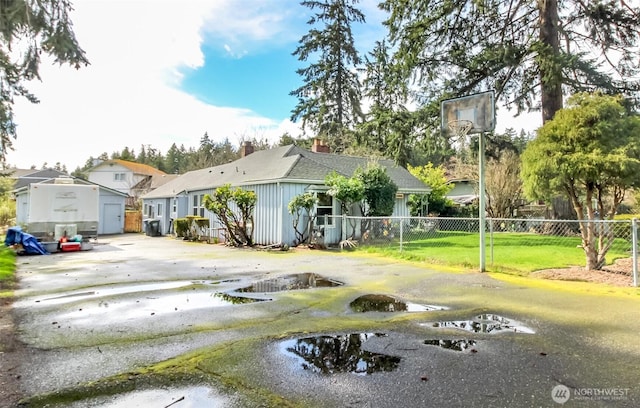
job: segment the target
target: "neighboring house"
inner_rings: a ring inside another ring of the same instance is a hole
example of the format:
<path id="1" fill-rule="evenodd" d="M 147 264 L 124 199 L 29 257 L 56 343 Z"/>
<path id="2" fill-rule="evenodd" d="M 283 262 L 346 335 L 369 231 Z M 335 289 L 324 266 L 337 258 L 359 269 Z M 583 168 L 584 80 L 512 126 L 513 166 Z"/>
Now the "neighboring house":
<path id="1" fill-rule="evenodd" d="M 323 231 L 325 244 L 337 243 L 340 238 L 341 227 L 339 219 L 328 218 L 326 222 L 322 215 L 340 215 L 340 204 L 326 193 L 325 177 L 333 171 L 350 178 L 358 168 L 364 168 L 371 159 L 327 153 L 328 147 L 316 141 L 311 151 L 292 145 L 253 152 L 253 146 L 245 141 L 241 148 L 241 158 L 231 163 L 189 172 L 142 196 L 144 217 L 160 220 L 160 233 L 170 233 L 173 219 L 194 215 L 209 217 L 212 229 L 221 228 L 214 215 L 203 207 L 204 194 L 212 194 L 216 188 L 228 184 L 232 186 L 254 191 L 257 195 L 257 202 L 254 214 L 254 242 L 260 245 L 292 244 L 295 239 L 293 220 L 287 207 L 292 198 L 304 192 L 314 192 L 319 200 L 316 211 L 319 216 L 316 223 Z M 431 189 L 404 169 L 387 160 L 376 160 L 379 164 L 386 168 L 388 174 L 398 187 L 393 216 L 409 216 L 408 194 L 428 194 Z"/>
<path id="2" fill-rule="evenodd" d="M 52 169 L 7 169 L 6 172 L 9 176 L 6 176 L 15 180 L 14 189 L 18 189 L 30 184 L 39 182 L 62 176 L 68 176 L 64 172 Z"/>
<path id="3" fill-rule="evenodd" d="M 446 197 L 452 200 L 456 205 L 461 206 L 465 206 L 471 204 L 478 199 L 477 186 L 476 180 L 466 179 L 452 179 L 447 182 L 454 185 L 453 189 L 448 193 L 447 193 Z"/>
<path id="4" fill-rule="evenodd" d="M 148 165 L 117 159 L 100 162 L 88 171 L 88 180 L 92 182 L 126 194 L 133 199 L 126 203 L 130 206 L 134 204 L 134 200 L 149 191 L 155 186 L 159 186 L 164 182 L 171 180 L 174 177 L 168 175 L 164 172 Z"/>
<path id="5" fill-rule="evenodd" d="M 126 194 L 85 180 L 65 176 L 66 181 L 65 184 L 76 184 L 93 185 L 97 186 L 99 190 L 98 205 L 98 214 L 99 218 L 97 235 L 118 234 L 124 233 L 125 203 L 127 196 Z M 56 177 L 25 185 L 13 191 L 16 199 L 16 224 L 24 226 L 28 225 L 30 217 L 29 210 L 31 206 L 30 184 L 57 184 L 60 178 Z M 46 213 L 51 210 L 46 207 L 53 204 L 49 202 L 36 202 L 40 213 Z"/>

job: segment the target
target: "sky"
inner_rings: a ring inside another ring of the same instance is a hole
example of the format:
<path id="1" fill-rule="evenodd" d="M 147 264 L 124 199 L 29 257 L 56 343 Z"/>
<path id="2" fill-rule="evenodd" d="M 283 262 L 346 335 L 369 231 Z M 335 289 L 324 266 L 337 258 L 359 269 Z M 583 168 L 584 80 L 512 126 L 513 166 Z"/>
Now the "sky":
<path id="1" fill-rule="evenodd" d="M 291 123 L 290 117 L 297 100 L 288 94 L 303 84 L 295 69 L 309 64 L 297 60 L 292 54 L 301 38 L 310 28 L 307 22 L 312 12 L 295 0 L 74 0 L 71 16 L 75 33 L 90 62 L 89 66 L 77 70 L 66 65 L 60 66 L 43 57 L 40 81 L 31 81 L 27 87 L 41 102 L 35 105 L 23 99 L 16 99 L 14 114 L 18 134 L 13 151 L 7 152 L 7 165 L 21 168 L 64 165 L 70 172 L 84 165 L 89 158 L 121 151 L 126 147 L 138 154 L 142 146 L 154 148 L 165 154 L 172 144 L 196 149 L 205 132 L 216 143 L 227 139 L 237 147 L 245 139 L 265 139 L 273 143 L 285 132 L 295 136 L 300 135 L 299 123 Z M 352 26 L 357 48 L 367 51 L 385 35 L 381 24 L 385 16 L 376 6 L 379 0 L 361 0 L 357 7 L 366 15 L 367 23 Z M 497 131 L 509 128 L 533 130 L 540 125 L 539 113 L 514 118 L 506 111 L 498 115 Z"/>

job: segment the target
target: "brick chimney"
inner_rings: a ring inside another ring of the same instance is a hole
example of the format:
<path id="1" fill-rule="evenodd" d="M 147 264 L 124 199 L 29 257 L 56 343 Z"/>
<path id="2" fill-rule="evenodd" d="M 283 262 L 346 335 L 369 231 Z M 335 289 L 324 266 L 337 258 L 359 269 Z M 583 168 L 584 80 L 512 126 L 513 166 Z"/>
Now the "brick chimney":
<path id="1" fill-rule="evenodd" d="M 252 141 L 244 141 L 241 143 L 240 152 L 240 157 L 244 157 L 249 155 L 253 153 L 254 151 L 254 147 L 251 142 Z"/>
<path id="2" fill-rule="evenodd" d="M 317 139 L 314 139 L 311 151 L 317 153 L 330 153 L 330 148 L 325 142 L 321 140 L 316 138 Z"/>

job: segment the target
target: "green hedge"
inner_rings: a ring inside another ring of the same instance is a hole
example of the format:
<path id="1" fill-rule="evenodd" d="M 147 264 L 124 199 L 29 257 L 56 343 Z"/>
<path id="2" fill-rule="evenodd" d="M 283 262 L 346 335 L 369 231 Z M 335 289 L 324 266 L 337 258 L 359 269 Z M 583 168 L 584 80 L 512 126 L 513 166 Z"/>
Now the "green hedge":
<path id="1" fill-rule="evenodd" d="M 186 239 L 198 239 L 200 234 L 198 233 L 209 227 L 210 223 L 208 218 L 201 217 L 197 216 L 188 216 L 184 218 L 179 218 L 174 221 L 175 229 L 177 237 L 182 237 Z"/>

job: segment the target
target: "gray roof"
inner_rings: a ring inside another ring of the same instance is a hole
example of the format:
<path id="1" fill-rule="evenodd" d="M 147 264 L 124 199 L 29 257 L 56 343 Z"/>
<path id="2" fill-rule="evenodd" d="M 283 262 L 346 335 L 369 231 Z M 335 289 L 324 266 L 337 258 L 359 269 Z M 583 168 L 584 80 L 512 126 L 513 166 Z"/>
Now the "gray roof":
<path id="1" fill-rule="evenodd" d="M 62 178 L 67 178 L 73 181 L 69 184 L 82 185 L 93 185 L 99 187 L 100 190 L 108 191 L 114 194 L 126 197 L 127 194 L 99 184 L 91 182 L 87 180 L 82 179 L 71 176 L 62 176 Z M 29 190 L 31 184 L 56 184 L 56 179 L 60 177 L 55 177 L 43 180 L 36 183 L 31 183 L 23 186 L 19 188 L 13 190 L 13 194 L 20 194 Z"/>
<path id="2" fill-rule="evenodd" d="M 7 171 L 10 175 L 8 177 L 16 179 L 14 186 L 14 189 L 18 189 L 23 187 L 32 183 L 36 183 L 53 178 L 61 176 L 66 176 L 68 175 L 64 172 L 52 169 L 11 169 Z"/>
<path id="3" fill-rule="evenodd" d="M 234 186 L 265 184 L 276 182 L 293 182 L 313 184 L 323 184 L 326 176 L 334 171 L 346 177 L 352 177 L 357 168 L 363 168 L 372 160 L 367 158 L 326 153 L 315 153 L 293 145 L 289 145 L 266 150 L 260 150 L 230 163 L 213 167 L 188 172 L 173 180 L 142 196 L 146 199 L 172 197 L 183 192 L 196 191 L 219 187 L 226 184 Z M 377 160 L 375 161 L 387 169 L 387 173 L 398 187 L 400 192 L 428 193 L 431 189 L 412 175 L 405 169 L 395 165 L 391 160 Z"/>

